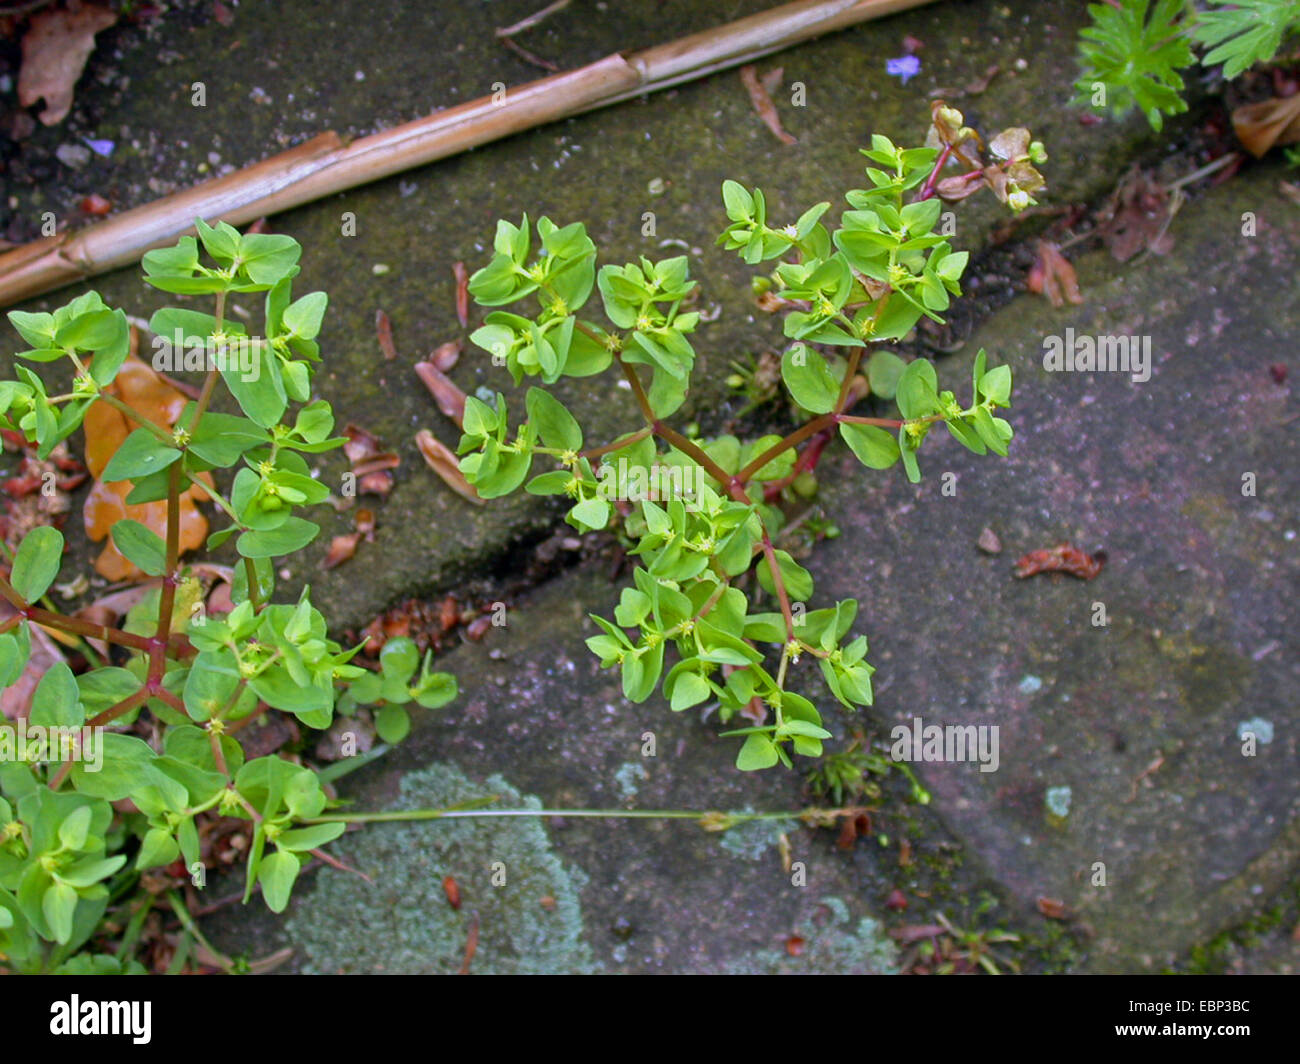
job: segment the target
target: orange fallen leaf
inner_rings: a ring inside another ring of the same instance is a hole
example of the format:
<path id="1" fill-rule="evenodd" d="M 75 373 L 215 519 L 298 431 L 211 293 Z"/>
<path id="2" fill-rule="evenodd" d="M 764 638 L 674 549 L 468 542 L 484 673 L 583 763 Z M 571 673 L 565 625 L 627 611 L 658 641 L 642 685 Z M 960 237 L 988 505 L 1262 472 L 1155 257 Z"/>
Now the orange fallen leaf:
<path id="1" fill-rule="evenodd" d="M 445 483 L 464 498 L 478 505 L 484 505 L 486 500 L 482 499 L 472 485 L 468 483 L 459 469 L 459 464 L 455 454 L 427 430 L 421 430 L 416 436 L 416 442 L 426 462 Z"/>
<path id="2" fill-rule="evenodd" d="M 465 393 L 446 376 L 435 361 L 417 362 L 414 367 L 417 374 L 434 398 L 441 412 L 459 427 L 463 427 L 463 422 L 466 399 Z M 437 359 L 443 348 L 439 348 L 432 358 Z"/>
<path id="3" fill-rule="evenodd" d="M 1083 303 L 1074 267 L 1050 241 L 1039 241 L 1037 258 L 1027 277 L 1026 284 L 1030 292 L 1046 294 L 1054 307 L 1061 307 L 1066 300 L 1075 305 Z"/>
<path id="4" fill-rule="evenodd" d="M 1084 580 L 1094 579 L 1100 572 L 1106 560 L 1105 552 L 1097 552 L 1091 556 L 1067 543 L 1050 549 L 1033 550 L 1016 561 L 1015 576 L 1022 579 L 1044 572 L 1063 572 Z"/>
<path id="5" fill-rule="evenodd" d="M 749 94 L 754 110 L 777 138 L 787 145 L 797 144 L 796 139 L 785 131 L 770 95 L 780 83 L 780 78 L 783 71 L 779 68 L 760 79 L 755 66 L 747 65 L 740 69 L 741 80 Z"/>
<path id="6" fill-rule="evenodd" d="M 1275 98 L 1241 106 L 1232 112 L 1234 130 L 1244 147 L 1256 157 L 1262 157 L 1272 146 L 1293 144 L 1300 141 L 1300 93 L 1286 98 Z"/>
<path id="7" fill-rule="evenodd" d="M 99 478 L 118 447 L 137 426 L 115 408 L 99 400 L 88 409 L 84 424 L 87 468 L 96 479 L 84 503 L 83 517 L 88 537 L 95 542 L 106 539 L 115 523 L 126 518 L 138 521 L 162 537 L 166 534 L 166 500 L 132 505 L 125 501 L 134 486 L 128 481 L 106 483 Z M 179 418 L 189 398 L 133 355 L 124 363 L 109 391 L 156 425 L 169 430 Z M 205 542 L 209 523 L 195 504 L 205 496 L 192 486 L 180 495 L 179 543 L 181 552 L 197 549 Z M 109 538 L 93 566 L 100 575 L 112 581 L 141 579 L 145 574 L 123 557 Z M 214 483 L 209 473 L 201 477 L 210 486 Z"/>
<path id="8" fill-rule="evenodd" d="M 71 109 L 75 86 L 94 47 L 96 34 L 117 22 L 117 14 L 105 7 L 85 5 L 73 10 L 48 10 L 33 14 L 22 40 L 22 60 L 18 84 L 19 104 L 27 108 L 43 98 L 46 106 L 38 118 L 48 127 L 62 121 Z"/>

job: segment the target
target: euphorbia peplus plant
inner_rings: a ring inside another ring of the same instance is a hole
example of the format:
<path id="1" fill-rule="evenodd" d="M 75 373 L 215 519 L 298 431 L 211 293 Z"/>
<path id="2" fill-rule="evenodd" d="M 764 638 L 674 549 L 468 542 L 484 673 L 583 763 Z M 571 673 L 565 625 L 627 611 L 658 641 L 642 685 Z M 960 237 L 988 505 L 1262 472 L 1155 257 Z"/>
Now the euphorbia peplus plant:
<path id="1" fill-rule="evenodd" d="M 811 574 L 774 543 L 787 517 L 781 505 L 793 480 L 811 469 L 836 431 L 866 467 L 885 470 L 900 461 L 910 481 L 919 481 L 918 450 L 936 423 L 974 452 L 1005 454 L 1013 431 L 995 412 L 1009 404 L 1012 374 L 1006 365 L 988 369 L 982 350 L 976 358 L 969 405 L 939 389 L 934 367 L 923 358 L 907 363 L 880 348 L 869 364 L 872 390 L 896 401 L 901 418 L 865 416 L 849 412 L 862 393 L 858 369 L 869 348 L 905 337 L 924 316 L 936 321 L 956 294 L 968 257 L 935 232 L 943 199 L 960 200 L 987 186 L 1015 211 L 1025 209 L 1044 182 L 1035 167 L 1046 155 L 1025 129 L 1007 129 L 990 142 L 991 163 L 980 160 L 981 140 L 956 110 L 936 102 L 926 146 L 902 149 L 878 134 L 866 154 L 870 187 L 851 191 L 837 229 L 822 224 L 830 203 L 815 204 L 789 225 L 770 225 L 764 194 L 728 180 L 721 191 L 729 223 L 718 242 L 752 264 L 781 259 L 765 286 L 768 304 L 782 309 L 789 346 L 782 358 L 783 383 L 808 420 L 784 437 L 690 439 L 665 420 L 682 406 L 691 380 L 698 313 L 686 309 L 693 287 L 685 257 L 595 267 L 595 247 L 581 224 L 536 223 L 540 250 L 533 255 L 529 223 L 498 222 L 493 259 L 470 279 L 470 291 L 480 305 L 498 308 L 531 296 L 541 305 L 535 313 L 492 311 L 472 338 L 515 378 L 589 377 L 615 366 L 638 405 L 645 425 L 612 441 L 591 447 L 577 419 L 543 387 L 527 391 L 525 421 L 513 426 L 504 396 L 490 404 L 470 396 L 464 411 L 461 471 L 484 498 L 503 496 L 526 484 L 528 493 L 568 497 L 567 521 L 581 531 L 606 528 L 619 508 L 639 562 L 611 620 L 593 616 L 602 631 L 586 641 L 605 666 L 620 668 L 625 697 L 641 703 L 660 686 L 674 711 L 716 700 L 723 722 L 742 716 L 752 723 L 723 734 L 744 736 L 736 764 L 745 771 L 791 763 L 790 752 L 817 757 L 829 734 L 812 699 L 790 688 L 794 665 L 814 659 L 832 695 L 849 709 L 872 703 L 866 637 L 851 634 L 859 605 L 851 598 L 814 610 Z M 609 328 L 578 316 L 598 288 Z M 757 582 L 778 608 L 755 609 L 758 594 L 738 586 L 755 567 Z M 527 479 L 537 457 L 552 459 L 559 467 Z M 675 497 L 655 499 L 645 488 L 666 482 Z"/>
<path id="2" fill-rule="evenodd" d="M 160 585 L 121 629 L 63 615 L 41 604 L 60 569 L 64 540 L 55 528 L 39 527 L 23 538 L 0 590 L 13 612 L 0 626 L 0 686 L 13 685 L 29 663 L 32 623 L 112 646 L 108 661 L 83 646 L 94 667 L 77 675 L 61 660 L 42 675 L 25 722 L 0 721 L 0 934 L 0 963 L 21 970 L 116 970 L 115 957 L 76 952 L 94 932 L 108 903 L 138 887 L 143 871 L 183 859 L 186 874 L 201 882 L 203 867 L 196 817 L 208 810 L 251 821 L 245 901 L 258 884 L 270 909 L 283 911 L 302 864 L 345 830 L 343 822 L 306 823 L 331 805 L 315 772 L 276 754 L 248 760 L 231 726 L 273 707 L 317 729 L 362 704 L 375 704 L 379 735 L 393 742 L 405 734 L 407 702 L 438 708 L 456 695 L 455 680 L 422 664 L 411 640 L 389 641 L 377 675 L 350 663 L 355 653 L 328 639 L 325 619 L 304 590 L 296 603 L 272 604 L 275 558 L 306 546 L 320 529 L 295 511 L 329 496 L 303 458 L 338 446 L 330 404 L 310 397 L 326 294 L 291 295 L 301 247 L 287 235 L 241 234 L 228 225 L 196 222 L 199 236 L 144 256 L 146 281 L 165 292 L 214 296 L 214 313 L 168 307 L 155 313 L 149 327 L 181 359 L 207 369 L 200 395 L 169 429 L 145 418 L 109 390 L 129 351 L 128 319 L 91 291 L 51 314 L 10 312 L 9 319 L 30 347 L 17 355 L 28 362 L 70 361 L 75 375 L 70 392 L 50 396 L 36 372 L 16 364 L 17 380 L 0 382 L 0 427 L 19 432 L 44 455 L 78 428 L 92 402 L 109 403 L 137 425 L 104 469 L 103 480 L 132 482 L 128 503 L 167 500 L 165 536 L 133 520 L 119 521 L 111 531 L 117 550 Z M 189 486 L 196 486 L 230 522 L 207 540 L 210 549 L 231 538 L 242 561 L 234 570 L 231 611 L 206 617 L 178 549 L 178 498 Z M 265 336 L 252 338 L 225 314 L 229 295 L 265 293 Z M 223 380 L 243 415 L 209 410 L 218 382 Z M 227 495 L 210 485 L 213 470 L 235 470 Z M 132 923 L 137 933 L 154 900 L 147 891 Z M 213 264 L 200 263 L 200 242 Z"/>

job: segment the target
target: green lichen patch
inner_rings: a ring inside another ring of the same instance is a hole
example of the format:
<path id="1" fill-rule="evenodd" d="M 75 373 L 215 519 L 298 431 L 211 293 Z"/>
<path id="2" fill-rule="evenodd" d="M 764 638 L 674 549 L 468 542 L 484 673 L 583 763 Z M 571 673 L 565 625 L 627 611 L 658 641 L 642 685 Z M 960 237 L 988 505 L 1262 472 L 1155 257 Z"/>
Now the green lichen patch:
<path id="1" fill-rule="evenodd" d="M 322 869 L 312 890 L 295 906 L 287 926 L 307 973 L 362 973 L 433 974 L 458 972 L 464 962 L 472 927 L 477 918 L 477 943 L 469 970 L 482 974 L 589 973 L 594 961 L 584 938 L 580 893 L 588 877 L 556 857 L 540 819 L 439 820 L 371 825 L 341 841 L 337 856 L 375 881 L 371 886 L 356 876 L 333 868 Z M 452 765 L 439 763 L 404 777 L 395 809 L 440 808 L 493 794 L 502 808 L 542 808 L 538 798 L 522 795 L 498 775 L 478 785 Z M 451 906 L 443 880 L 452 877 L 460 896 L 460 909 Z"/>
<path id="2" fill-rule="evenodd" d="M 897 974 L 897 948 L 876 919 L 864 916 L 854 925 L 847 906 L 840 898 L 829 896 L 821 899 L 816 911 L 799 923 L 790 941 L 799 943 L 797 948 L 756 950 L 728 964 L 727 973 L 732 974 Z"/>

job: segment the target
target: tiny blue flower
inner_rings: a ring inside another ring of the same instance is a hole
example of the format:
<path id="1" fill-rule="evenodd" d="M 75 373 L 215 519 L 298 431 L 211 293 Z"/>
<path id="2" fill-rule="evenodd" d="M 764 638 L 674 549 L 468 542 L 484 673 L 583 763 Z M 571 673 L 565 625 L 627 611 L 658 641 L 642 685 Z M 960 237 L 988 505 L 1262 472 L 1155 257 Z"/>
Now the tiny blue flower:
<path id="1" fill-rule="evenodd" d="M 886 61 L 887 74 L 891 76 L 899 76 L 904 85 L 909 79 L 920 72 L 920 59 L 914 55 L 907 55 L 897 58 L 893 58 Z"/>

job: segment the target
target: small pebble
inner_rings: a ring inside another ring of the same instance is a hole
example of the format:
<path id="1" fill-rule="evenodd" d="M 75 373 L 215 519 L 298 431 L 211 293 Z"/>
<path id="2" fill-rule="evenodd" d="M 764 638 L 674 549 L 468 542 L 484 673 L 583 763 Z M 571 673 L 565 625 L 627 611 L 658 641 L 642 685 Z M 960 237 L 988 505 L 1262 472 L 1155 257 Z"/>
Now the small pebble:
<path id="1" fill-rule="evenodd" d="M 56 158 L 62 163 L 72 169 L 79 170 L 88 164 L 92 158 L 90 149 L 80 145 L 64 144 L 55 149 Z"/>
<path id="2" fill-rule="evenodd" d="M 987 554 L 994 555 L 999 554 L 1002 550 L 1002 545 L 998 536 L 989 528 L 985 528 L 980 534 L 977 544 L 980 550 Z"/>

